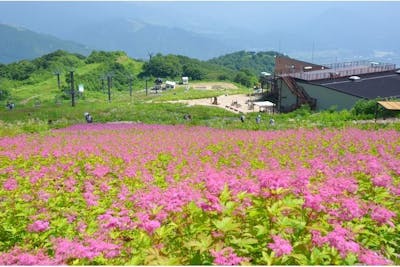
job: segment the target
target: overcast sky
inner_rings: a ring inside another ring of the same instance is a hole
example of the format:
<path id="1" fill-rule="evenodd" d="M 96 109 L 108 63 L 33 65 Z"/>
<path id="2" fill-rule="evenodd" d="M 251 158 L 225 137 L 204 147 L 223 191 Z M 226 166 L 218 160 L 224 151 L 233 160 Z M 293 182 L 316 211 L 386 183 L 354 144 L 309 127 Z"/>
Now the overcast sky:
<path id="1" fill-rule="evenodd" d="M 0 23 L 22 26 L 35 31 L 54 35 L 61 38 L 71 39 L 75 30 L 86 24 L 93 24 L 112 19 L 125 19 L 138 20 L 147 23 L 171 27 L 178 27 L 193 32 L 215 36 L 221 36 L 227 40 L 233 37 L 241 39 L 244 43 L 249 39 L 260 38 L 261 47 L 257 47 L 253 44 L 242 49 L 273 49 L 280 52 L 296 53 L 304 58 L 300 53 L 305 53 L 309 58 L 313 48 L 316 56 L 320 52 L 330 56 L 330 60 L 346 53 L 351 56 L 360 49 L 369 50 L 361 56 L 370 57 L 374 54 L 378 55 L 387 54 L 395 56 L 400 62 L 400 39 L 399 30 L 400 2 L 394 1 L 387 2 L 379 1 L 359 1 L 351 2 L 341 1 L 337 2 L 327 1 L 316 2 L 312 1 L 302 2 L 274 1 L 253 2 L 247 1 L 226 1 L 222 2 L 210 1 L 185 2 L 181 1 L 166 1 L 162 2 L 148 1 L 131 1 L 117 2 L 107 1 L 99 2 L 93 1 L 81 2 L 77 1 L 69 2 L 54 1 L 22 2 L 4 2 L 0 2 Z M 267 39 L 275 39 L 269 43 Z M 334 49 L 333 55 L 328 54 Z"/>
<path id="2" fill-rule="evenodd" d="M 240 28 L 259 31 L 268 31 L 272 28 L 277 29 L 284 29 L 296 27 L 298 23 L 302 23 L 319 16 L 324 16 L 335 10 L 343 10 L 349 12 L 368 14 L 372 20 L 363 22 L 354 20 L 354 25 L 342 25 L 339 17 L 337 22 L 338 26 L 349 27 L 365 27 L 365 23 L 371 23 L 375 20 L 386 20 L 391 23 L 398 22 L 397 16 L 400 10 L 400 2 L 330 2 L 326 1 L 320 2 L 289 2 L 283 1 L 273 2 L 269 1 L 261 2 L 239 2 L 235 1 L 229 2 L 183 2 L 179 1 L 165 2 L 98 2 L 94 1 L 84 2 L 67 2 L 55 1 L 53 2 L 0 2 L 0 22 L 5 23 L 12 23 L 24 26 L 34 30 L 52 34 L 59 30 L 88 22 L 94 22 L 112 18 L 121 18 L 140 19 L 150 23 L 179 27 L 191 30 L 212 31 L 216 29 Z"/>

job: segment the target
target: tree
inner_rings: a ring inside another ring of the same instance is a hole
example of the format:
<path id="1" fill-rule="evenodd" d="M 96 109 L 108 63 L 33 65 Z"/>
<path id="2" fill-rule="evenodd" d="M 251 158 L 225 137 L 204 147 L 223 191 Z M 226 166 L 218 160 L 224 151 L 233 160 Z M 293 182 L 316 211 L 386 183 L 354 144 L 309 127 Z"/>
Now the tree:
<path id="1" fill-rule="evenodd" d="M 234 81 L 243 85 L 247 87 L 250 87 L 257 83 L 257 80 L 255 76 L 251 74 L 248 70 L 240 70 L 236 75 L 234 79 Z"/>
<path id="2" fill-rule="evenodd" d="M 183 65 L 183 71 L 182 76 L 186 76 L 191 78 L 191 80 L 200 80 L 204 79 L 205 75 L 204 71 L 203 71 L 197 66 L 193 64 L 188 63 L 188 64 Z"/>
<path id="3" fill-rule="evenodd" d="M 169 77 L 174 78 L 182 75 L 182 67 L 177 57 L 172 55 L 164 56 L 157 54 L 158 55 L 152 57 L 150 61 L 145 63 L 143 67 L 143 71 L 144 75 L 156 77 Z"/>
<path id="4" fill-rule="evenodd" d="M 3 88 L 0 88 L 0 100 L 7 100 L 5 99 L 9 98 L 10 94 L 9 91 Z"/>

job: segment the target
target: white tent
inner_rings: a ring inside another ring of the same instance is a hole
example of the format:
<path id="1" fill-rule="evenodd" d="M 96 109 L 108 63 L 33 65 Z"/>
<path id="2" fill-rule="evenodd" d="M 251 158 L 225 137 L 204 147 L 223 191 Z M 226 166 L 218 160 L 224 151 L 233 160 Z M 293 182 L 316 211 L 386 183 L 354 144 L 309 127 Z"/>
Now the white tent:
<path id="1" fill-rule="evenodd" d="M 166 81 L 165 84 L 166 84 L 166 88 L 170 88 L 174 89 L 176 85 L 176 82 L 172 81 Z"/>
<path id="2" fill-rule="evenodd" d="M 271 113 L 273 112 L 273 109 L 276 105 L 273 103 L 269 101 L 261 101 L 257 102 L 253 102 L 254 105 L 259 107 L 259 111 L 267 111 Z"/>

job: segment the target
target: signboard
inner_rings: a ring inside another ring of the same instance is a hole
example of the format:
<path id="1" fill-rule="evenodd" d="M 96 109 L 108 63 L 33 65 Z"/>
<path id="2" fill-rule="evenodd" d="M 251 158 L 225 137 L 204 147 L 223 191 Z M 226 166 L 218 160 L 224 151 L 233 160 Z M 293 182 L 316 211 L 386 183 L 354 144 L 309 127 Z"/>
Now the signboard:
<path id="1" fill-rule="evenodd" d="M 78 89 L 79 92 L 82 93 L 84 92 L 84 88 L 83 84 L 79 84 Z"/>

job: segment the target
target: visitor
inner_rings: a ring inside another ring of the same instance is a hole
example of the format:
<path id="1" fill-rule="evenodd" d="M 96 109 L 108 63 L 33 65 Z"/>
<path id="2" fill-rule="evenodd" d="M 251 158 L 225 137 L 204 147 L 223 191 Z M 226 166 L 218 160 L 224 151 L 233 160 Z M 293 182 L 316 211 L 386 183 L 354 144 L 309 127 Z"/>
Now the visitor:
<path id="1" fill-rule="evenodd" d="M 242 114 L 241 113 L 240 119 L 243 124 L 245 120 L 245 116 Z"/>
<path id="2" fill-rule="evenodd" d="M 91 115 L 87 112 L 85 112 L 84 115 L 87 123 L 92 123 L 93 121 L 93 119 Z"/>
<path id="3" fill-rule="evenodd" d="M 275 121 L 272 117 L 269 122 L 270 126 L 274 126 L 275 125 Z"/>
<path id="4" fill-rule="evenodd" d="M 15 106 L 16 105 L 12 102 L 7 101 L 6 108 L 9 108 L 7 109 L 12 110 Z"/>
<path id="5" fill-rule="evenodd" d="M 259 113 L 256 118 L 256 122 L 258 125 L 261 121 L 261 116 Z"/>

